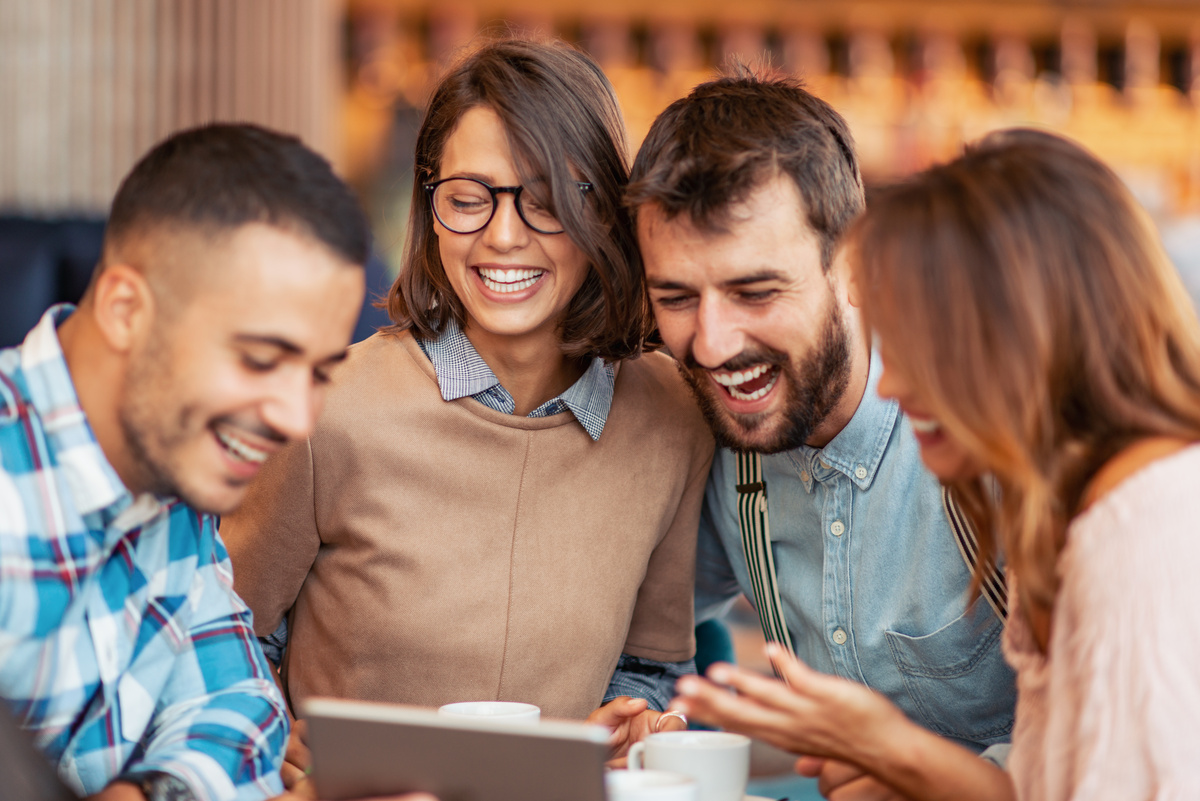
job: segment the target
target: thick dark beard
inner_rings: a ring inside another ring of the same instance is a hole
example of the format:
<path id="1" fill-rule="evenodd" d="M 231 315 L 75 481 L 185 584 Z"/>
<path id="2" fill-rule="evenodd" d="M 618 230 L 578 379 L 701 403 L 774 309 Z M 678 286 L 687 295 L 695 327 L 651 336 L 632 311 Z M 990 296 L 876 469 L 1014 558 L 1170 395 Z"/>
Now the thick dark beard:
<path id="1" fill-rule="evenodd" d="M 786 395 L 784 406 L 784 418 L 775 433 L 762 442 L 749 435 L 763 428 L 771 418 L 765 414 L 741 414 L 730 412 L 716 396 L 708 372 L 697 363 L 690 350 L 677 365 L 697 400 L 719 446 L 735 450 L 772 454 L 794 449 L 806 443 L 843 398 L 849 382 L 850 372 L 849 337 L 840 308 L 831 296 L 830 308 L 816 346 L 797 364 L 784 352 L 764 347 L 744 351 L 721 365 L 720 369 L 734 371 L 765 363 L 780 367 Z"/>

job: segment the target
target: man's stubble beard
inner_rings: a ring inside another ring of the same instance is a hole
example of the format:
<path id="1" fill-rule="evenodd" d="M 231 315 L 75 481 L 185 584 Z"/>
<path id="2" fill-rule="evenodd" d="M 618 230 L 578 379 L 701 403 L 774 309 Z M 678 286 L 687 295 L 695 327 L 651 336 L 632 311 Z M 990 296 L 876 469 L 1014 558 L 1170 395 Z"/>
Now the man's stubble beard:
<path id="1" fill-rule="evenodd" d="M 781 367 L 782 390 L 786 393 L 780 422 L 773 432 L 760 433 L 778 413 L 741 414 L 730 411 L 715 394 L 724 390 L 715 389 L 707 371 L 698 365 L 689 351 L 677 365 L 697 400 L 719 446 L 733 450 L 772 454 L 794 449 L 806 443 L 837 406 L 846 392 L 850 377 L 850 342 L 841 308 L 831 292 L 829 307 L 817 344 L 798 365 L 786 353 L 762 346 L 739 354 L 722 365 L 722 369 L 737 370 L 764 363 Z"/>
<path id="2" fill-rule="evenodd" d="M 142 489 L 157 496 L 173 496 L 199 511 L 210 511 L 183 486 L 176 458 L 179 450 L 187 440 L 191 414 L 186 407 L 175 411 L 170 390 L 175 383 L 169 348 L 158 338 L 130 364 L 118 413 L 118 419 Z"/>

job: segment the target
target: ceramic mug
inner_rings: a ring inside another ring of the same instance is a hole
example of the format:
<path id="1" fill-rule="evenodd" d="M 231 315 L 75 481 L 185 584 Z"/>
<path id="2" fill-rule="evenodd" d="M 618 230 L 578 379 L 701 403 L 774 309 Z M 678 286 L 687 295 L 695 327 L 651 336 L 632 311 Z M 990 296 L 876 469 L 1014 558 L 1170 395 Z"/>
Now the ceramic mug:
<path id="1" fill-rule="evenodd" d="M 540 708 L 533 704 L 498 701 L 476 701 L 474 702 L 461 702 L 442 705 L 438 710 L 438 715 L 508 723 L 537 723 L 540 719 Z"/>
<path id="2" fill-rule="evenodd" d="M 689 776 L 695 780 L 699 790 L 699 801 L 742 801 L 749 775 L 750 739 L 742 735 L 724 732 L 702 731 L 672 731 L 653 734 L 630 748 L 628 762 L 630 770 L 648 769 L 669 771 Z"/>
<path id="3" fill-rule="evenodd" d="M 608 801 L 698 801 L 699 797 L 696 782 L 691 778 L 682 774 L 656 770 L 611 770 L 606 773 L 605 782 Z"/>

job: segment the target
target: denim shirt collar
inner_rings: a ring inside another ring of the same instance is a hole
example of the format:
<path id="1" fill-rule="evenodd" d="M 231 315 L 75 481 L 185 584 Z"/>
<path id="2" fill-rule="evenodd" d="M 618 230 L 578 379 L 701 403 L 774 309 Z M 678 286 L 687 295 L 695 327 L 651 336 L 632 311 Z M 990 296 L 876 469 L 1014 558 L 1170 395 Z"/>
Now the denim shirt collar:
<path id="1" fill-rule="evenodd" d="M 434 340 L 417 339 L 418 344 L 434 366 L 441 395 L 445 401 L 477 396 L 490 391 L 502 394 L 506 400 L 505 407 L 515 406 L 509 394 L 454 319 L 450 318 Z M 562 410 L 555 407 L 560 404 L 570 411 L 593 440 L 599 440 L 611 408 L 615 383 L 615 368 L 597 356 L 578 380 L 562 393 L 538 407 L 530 416 L 544 416 Z"/>
<path id="2" fill-rule="evenodd" d="M 875 477 L 899 415 L 899 404 L 893 400 L 884 400 L 878 395 L 877 388 L 882 367 L 878 354 L 872 351 L 869 366 L 868 381 L 860 404 L 849 422 L 824 448 L 814 448 L 806 445 L 789 452 L 788 456 L 798 469 L 807 492 L 813 492 L 813 480 L 826 480 L 836 471 L 843 474 L 862 490 L 868 489 Z"/>

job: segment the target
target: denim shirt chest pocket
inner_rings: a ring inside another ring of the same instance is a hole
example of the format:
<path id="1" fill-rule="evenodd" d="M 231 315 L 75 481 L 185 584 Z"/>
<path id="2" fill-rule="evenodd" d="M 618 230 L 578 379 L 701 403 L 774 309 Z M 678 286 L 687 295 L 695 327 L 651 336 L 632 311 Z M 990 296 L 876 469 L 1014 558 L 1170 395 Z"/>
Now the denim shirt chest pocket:
<path id="1" fill-rule="evenodd" d="M 905 688 L 921 719 L 917 721 L 938 734 L 983 745 L 1007 740 L 1014 721 L 1015 676 L 1003 657 L 1000 645 L 1003 624 L 987 603 L 980 598 L 959 617 L 928 635 L 914 636 L 891 630 L 884 631 L 892 658 L 902 677 Z"/>

